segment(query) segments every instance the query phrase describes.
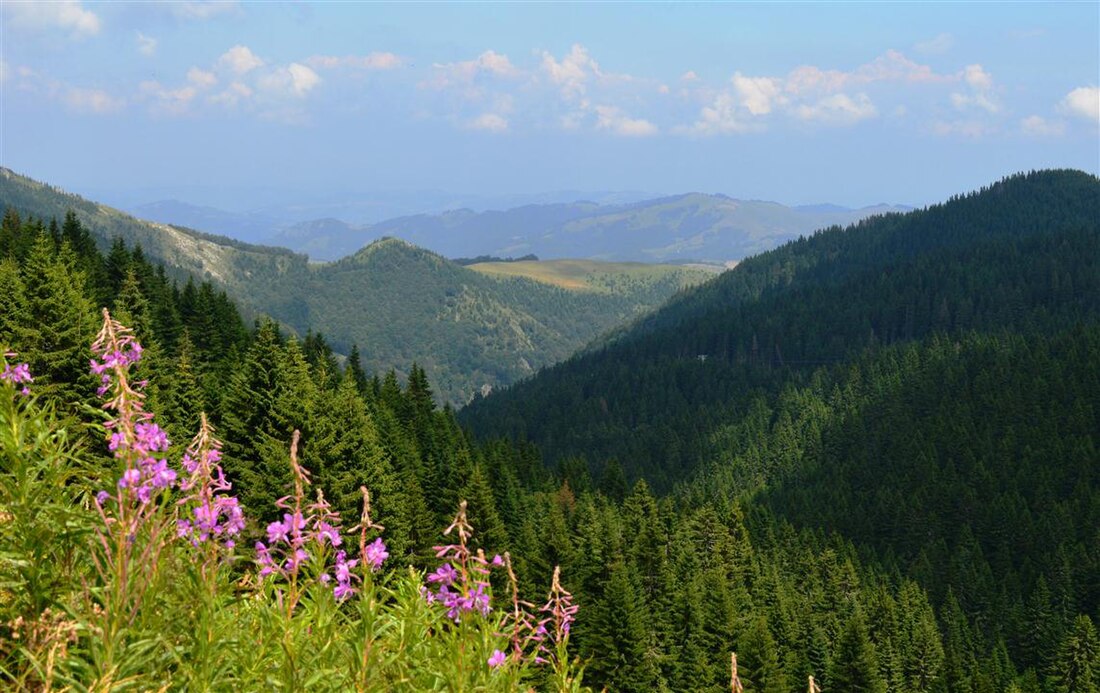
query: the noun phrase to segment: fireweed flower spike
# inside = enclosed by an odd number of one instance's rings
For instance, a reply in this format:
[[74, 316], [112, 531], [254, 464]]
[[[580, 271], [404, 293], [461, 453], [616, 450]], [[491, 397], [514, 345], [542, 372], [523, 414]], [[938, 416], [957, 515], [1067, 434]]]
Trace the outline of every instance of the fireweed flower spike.
[[475, 611], [487, 616], [491, 611], [488, 576], [490, 572], [490, 562], [486, 559], [483, 551], [479, 550], [476, 554], [470, 551], [468, 542], [473, 533], [473, 528], [468, 522], [466, 514], [467, 501], [462, 501], [454, 521], [444, 532], [444, 536], [450, 536], [453, 531], [457, 535], [458, 543], [434, 547], [437, 558], [447, 560], [435, 572], [428, 575], [428, 582], [439, 586], [433, 593], [427, 586], [422, 589], [425, 599], [430, 603], [438, 602], [447, 608], [447, 616], [457, 623], [463, 614]]
[[177, 472], [169, 467], [163, 454], [169, 447], [168, 437], [153, 420], [153, 414], [144, 410], [143, 383], [131, 380], [130, 368], [141, 360], [142, 349], [131, 330], [112, 318], [108, 310], [103, 308], [103, 324], [92, 345], [91, 371], [100, 377], [99, 395], [105, 398], [104, 409], [114, 414], [105, 424], [108, 449], [121, 464], [120, 477], [112, 490], [103, 490], [95, 495], [95, 505], [103, 522], [96, 534], [101, 551], [95, 557], [97, 569], [111, 588], [104, 596], [103, 612], [108, 638], [134, 618], [156, 573], [161, 550], [172, 540], [169, 513], [161, 512], [162, 504], [156, 500], [177, 483]]
[[[286, 584], [285, 604], [290, 614], [300, 598], [300, 576], [302, 568], [308, 564], [318, 569], [317, 580], [323, 584], [331, 584], [335, 598], [341, 601], [358, 592], [355, 583], [364, 579], [354, 571], [361, 563], [372, 572], [377, 571], [389, 554], [381, 538], [367, 544], [368, 530], [382, 530], [382, 526], [371, 522], [369, 496], [364, 487], [364, 510], [360, 525], [359, 558], [349, 558], [341, 532], [341, 519], [318, 489], [314, 503], [305, 506], [306, 486], [310, 485], [309, 474], [299, 463], [297, 455], [300, 433], [295, 431], [292, 438], [290, 460], [294, 481], [294, 493], [277, 501], [276, 506], [284, 511], [281, 519], [267, 525], [267, 542], [257, 542], [256, 549], [260, 578], [271, 576]], [[326, 562], [329, 551], [335, 551], [330, 573]]]
[[226, 494], [232, 488], [219, 464], [222, 443], [213, 436], [214, 430], [203, 411], [200, 416], [200, 428], [183, 456], [182, 465], [187, 475], [180, 484], [181, 489], [192, 494], [179, 501], [178, 505], [187, 510], [177, 520], [177, 535], [187, 540], [195, 547], [210, 542], [232, 549], [235, 545], [234, 538], [244, 529], [245, 519], [237, 498]]
[[558, 653], [563, 652], [567, 643], [572, 624], [579, 607], [573, 604], [572, 595], [561, 586], [560, 579], [560, 566], [555, 566], [550, 594], [546, 603], [540, 610], [546, 616], [537, 624], [536, 633], [537, 638], [549, 638], [557, 651], [552, 653], [545, 643], [540, 643], [540, 651], [549, 656], [554, 656]]
[[516, 661], [523, 660], [527, 646], [531, 643], [540, 643], [543, 638], [538, 633], [538, 625], [531, 613], [534, 608], [533, 604], [519, 598], [518, 583], [512, 564], [510, 553], [505, 552], [502, 562], [506, 569], [512, 596], [512, 610], [505, 619], [505, 627], [511, 631], [505, 634], [510, 638], [512, 658]]

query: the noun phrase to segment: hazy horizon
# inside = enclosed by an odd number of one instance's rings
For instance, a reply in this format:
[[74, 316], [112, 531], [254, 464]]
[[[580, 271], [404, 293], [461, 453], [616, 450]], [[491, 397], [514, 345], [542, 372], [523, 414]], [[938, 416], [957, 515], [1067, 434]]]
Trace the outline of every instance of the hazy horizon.
[[[169, 198], [233, 211], [364, 193], [398, 196], [433, 190], [455, 198], [535, 198], [561, 191], [704, 192], [797, 205], [828, 203], [857, 208], [882, 203], [923, 206], [1024, 170], [1061, 167], [1100, 173], [1099, 5], [1092, 3], [817, 5], [432, 5], [195, 3], [69, 3], [3, 3], [0, 21], [0, 165], [83, 195], [141, 204]], [[209, 192], [134, 198], [141, 189]]]

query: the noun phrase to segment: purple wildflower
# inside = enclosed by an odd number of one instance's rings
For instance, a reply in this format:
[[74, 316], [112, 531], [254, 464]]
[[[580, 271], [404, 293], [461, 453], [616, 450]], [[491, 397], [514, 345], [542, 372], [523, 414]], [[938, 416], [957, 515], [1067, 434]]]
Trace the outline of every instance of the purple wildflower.
[[[190, 539], [194, 546], [216, 539], [227, 549], [233, 548], [234, 544], [231, 538], [244, 530], [244, 515], [237, 499], [227, 494], [232, 488], [217, 462], [220, 458], [220, 442], [213, 435], [213, 429], [203, 412], [200, 416], [200, 428], [183, 457], [183, 466], [188, 475], [180, 485], [181, 489], [193, 493], [180, 501], [178, 505], [190, 505], [191, 519], [180, 519], [177, 524], [179, 535]], [[145, 444], [156, 447], [164, 444], [163, 432], [158, 428], [144, 428], [141, 434]], [[168, 480], [166, 475], [161, 478], [162, 482]]]
[[389, 556], [388, 550], [380, 536], [367, 546], [363, 557], [366, 563], [370, 565], [372, 571], [375, 572], [380, 569], [382, 564]]
[[493, 654], [488, 659], [488, 666], [491, 668], [495, 668], [503, 664], [506, 660], [506, 656], [500, 649], [494, 649]]
[[432, 603], [438, 602], [447, 608], [447, 616], [458, 623], [464, 613], [478, 612], [486, 616], [491, 610], [491, 600], [487, 578], [493, 565], [503, 565], [503, 559], [489, 563], [481, 549], [474, 553], [468, 548], [468, 541], [473, 531], [466, 518], [466, 502], [463, 500], [453, 523], [444, 532], [445, 536], [456, 531], [459, 543], [434, 547], [438, 558], [447, 560], [436, 571], [427, 576], [427, 582], [440, 585], [428, 601]]
[[[3, 371], [0, 374], [0, 379], [14, 386], [20, 384], [33, 382], [28, 363], [20, 363], [13, 366], [10, 364], [6, 364]], [[25, 386], [20, 389], [20, 393], [25, 396], [30, 394], [29, 388]]]

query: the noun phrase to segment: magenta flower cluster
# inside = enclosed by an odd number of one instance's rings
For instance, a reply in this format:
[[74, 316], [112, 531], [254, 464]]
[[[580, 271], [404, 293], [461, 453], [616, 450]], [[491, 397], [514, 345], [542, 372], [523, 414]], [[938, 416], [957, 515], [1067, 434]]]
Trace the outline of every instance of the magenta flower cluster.
[[[120, 501], [126, 497], [135, 498], [143, 505], [148, 503], [157, 492], [170, 488], [177, 482], [177, 472], [169, 467], [163, 453], [167, 451], [170, 443], [166, 433], [152, 420], [154, 414], [144, 411], [142, 390], [145, 382], [130, 382], [129, 368], [141, 360], [142, 348], [130, 330], [111, 318], [104, 308], [104, 325], [92, 346], [96, 358], [91, 359], [91, 371], [101, 377], [100, 396], [110, 396], [103, 408], [116, 411], [116, 417], [103, 424], [109, 432], [108, 447], [115, 457], [125, 463], [126, 467], [117, 483]], [[96, 497], [101, 506], [111, 495], [102, 490]]]
[[117, 458], [135, 460], [137, 464], [125, 470], [118, 482], [118, 488], [130, 491], [141, 503], [147, 503], [155, 492], [172, 487], [177, 478], [177, 473], [169, 467], [166, 458], [157, 454], [168, 451], [169, 441], [165, 432], [155, 423], [137, 423], [131, 436], [129, 431], [117, 431], [112, 434], [108, 447]]
[[[7, 363], [0, 375], [0, 379], [14, 386], [23, 385], [19, 392], [25, 396], [30, 395], [30, 388], [25, 384], [33, 382], [28, 363], [20, 363], [13, 366]], [[8, 353], [7, 356], [12, 357], [16, 355]]]
[[126, 334], [116, 344], [101, 344], [98, 349], [99, 339], [92, 347], [97, 357], [90, 360], [91, 373], [100, 376], [100, 386], [97, 390], [97, 395], [102, 397], [110, 390], [112, 381], [111, 372], [127, 367], [140, 361], [143, 351], [141, 344], [130, 336]]
[[362, 543], [361, 558], [348, 558], [346, 551], [340, 548], [344, 543], [340, 533], [340, 519], [319, 491], [315, 502], [303, 508], [305, 486], [309, 484], [308, 474], [297, 462], [298, 434], [296, 430], [292, 443], [291, 452], [291, 464], [295, 480], [295, 494], [276, 501], [276, 506], [284, 511], [282, 519], [269, 523], [266, 529], [267, 541], [257, 542], [255, 546], [260, 577], [275, 576], [290, 583], [293, 591], [297, 589], [297, 577], [302, 567], [316, 556], [325, 567], [325, 553], [330, 549], [336, 551], [332, 573], [321, 572], [317, 579], [326, 584], [334, 582], [333, 591], [335, 597], [341, 601], [357, 592], [353, 584], [361, 579], [354, 571], [362, 559], [372, 571], [377, 571], [389, 554], [380, 537], [369, 545]]
[[234, 537], [245, 528], [245, 518], [237, 498], [226, 494], [232, 489], [219, 463], [221, 456], [221, 442], [212, 436], [213, 430], [204, 414], [201, 414], [200, 429], [182, 458], [182, 465], [188, 476], [179, 483], [180, 490], [191, 493], [178, 503], [190, 507], [190, 518], [182, 517], [177, 519], [177, 536], [189, 540], [194, 547], [213, 540], [231, 550], [235, 545]]

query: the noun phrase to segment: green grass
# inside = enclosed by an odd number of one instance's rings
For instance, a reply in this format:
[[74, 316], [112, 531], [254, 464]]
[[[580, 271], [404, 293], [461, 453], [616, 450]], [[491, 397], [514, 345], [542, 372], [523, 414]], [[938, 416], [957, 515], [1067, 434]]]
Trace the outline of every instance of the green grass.
[[628, 279], [645, 282], [658, 281], [666, 277], [679, 275], [681, 286], [685, 287], [701, 283], [721, 270], [717, 265], [712, 270], [707, 266], [694, 265], [690, 267], [679, 265], [626, 262], [607, 262], [579, 259], [563, 259], [561, 260], [506, 262], [489, 262], [470, 265], [469, 269], [493, 276], [522, 277], [571, 290], [609, 293], [623, 283], [617, 279]]

